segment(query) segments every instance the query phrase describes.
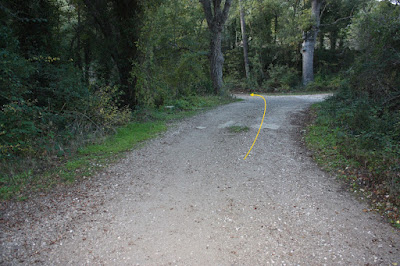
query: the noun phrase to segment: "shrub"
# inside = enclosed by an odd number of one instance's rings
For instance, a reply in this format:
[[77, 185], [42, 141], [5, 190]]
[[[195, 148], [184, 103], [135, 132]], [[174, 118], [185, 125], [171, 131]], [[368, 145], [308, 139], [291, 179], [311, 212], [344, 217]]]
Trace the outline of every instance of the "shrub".
[[35, 144], [34, 146], [35, 139], [40, 135], [40, 130], [35, 122], [39, 119], [41, 114], [40, 109], [31, 102], [27, 102], [22, 99], [13, 99], [15, 100], [3, 106], [0, 112], [0, 141], [1, 139], [0, 148], [0, 159], [14, 157], [12, 156], [23, 154], [30, 154], [35, 152]]
[[346, 86], [348, 86], [348, 81], [347, 79], [343, 79], [340, 75], [329, 76], [321, 74], [317, 74], [319, 75], [316, 75], [314, 81], [309, 83], [306, 87], [306, 91], [337, 91], [342, 88]]
[[101, 127], [106, 130], [113, 129], [114, 127], [123, 125], [130, 121], [131, 115], [130, 109], [126, 106], [121, 108], [118, 107], [118, 99], [122, 92], [119, 90], [118, 86], [103, 86], [98, 89], [91, 98], [88, 106], [89, 110], [88, 118]]
[[[348, 30], [348, 37], [347, 41], [350, 48], [357, 51], [358, 55], [355, 63], [349, 73], [351, 84], [354, 89], [362, 92], [366, 92], [372, 97], [376, 99], [391, 99], [394, 95], [398, 95], [398, 87], [400, 83], [400, 58], [399, 54], [400, 48], [400, 34], [398, 29], [400, 28], [400, 6], [387, 1], [372, 1], [368, 9], [362, 10], [352, 19], [352, 23]], [[400, 103], [400, 96], [393, 100], [398, 106]]]
[[[334, 96], [319, 105], [318, 117], [315, 124], [310, 129], [307, 141], [322, 154], [317, 156], [317, 160], [337, 171], [340, 175], [347, 174], [351, 185], [356, 188], [362, 186], [364, 190], [368, 190], [374, 202], [385, 201], [391, 202], [396, 206], [400, 206], [400, 134], [400, 111], [392, 112], [370, 97], [368, 93], [360, 93], [349, 88], [342, 90]], [[391, 208], [382, 208], [391, 219], [398, 219]], [[328, 143], [327, 147], [323, 146]]]
[[294, 87], [299, 84], [299, 76], [297, 70], [284, 65], [270, 65], [268, 71], [269, 79], [263, 82], [262, 87], [266, 90], [270, 92], [285, 92], [289, 91]]

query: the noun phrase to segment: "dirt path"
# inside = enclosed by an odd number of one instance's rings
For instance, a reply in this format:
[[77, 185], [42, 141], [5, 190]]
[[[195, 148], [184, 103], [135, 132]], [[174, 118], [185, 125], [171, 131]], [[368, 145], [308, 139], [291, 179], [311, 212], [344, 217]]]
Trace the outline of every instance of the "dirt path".
[[[92, 265], [266, 265], [270, 264], [289, 265], [395, 265], [400, 262], [400, 234], [383, 221], [377, 214], [363, 212], [364, 206], [343, 190], [334, 178], [320, 170], [293, 136], [301, 130], [292, 118], [312, 103], [322, 99], [321, 95], [311, 96], [285, 96], [267, 97], [267, 112], [263, 128], [253, 149], [246, 161], [243, 160], [256, 135], [263, 111], [263, 100], [258, 97], [244, 97], [245, 101], [227, 105], [186, 120], [171, 128], [163, 137], [153, 140], [142, 149], [133, 151], [127, 157], [92, 180], [87, 181], [61, 196], [57, 193], [39, 198], [29, 203], [14, 203], [3, 208], [4, 214], [1, 221], [1, 264]], [[249, 132], [229, 133], [226, 126], [241, 125], [250, 127]]]

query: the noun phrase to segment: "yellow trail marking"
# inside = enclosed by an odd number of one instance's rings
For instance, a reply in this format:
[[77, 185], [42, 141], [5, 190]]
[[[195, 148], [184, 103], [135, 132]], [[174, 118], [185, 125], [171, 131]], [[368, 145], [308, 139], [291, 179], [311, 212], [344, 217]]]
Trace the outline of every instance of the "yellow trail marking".
[[252, 94], [249, 95], [252, 96], [256, 96], [261, 97], [264, 101], [265, 106], [264, 111], [263, 117], [258, 131], [253, 143], [249, 150], [244, 158], [244, 160], [246, 159], [253, 147], [257, 139], [259, 134], [262, 127], [263, 122], [265, 117], [266, 109], [266, 101], [264, 97], [260, 95], [252, 93]]

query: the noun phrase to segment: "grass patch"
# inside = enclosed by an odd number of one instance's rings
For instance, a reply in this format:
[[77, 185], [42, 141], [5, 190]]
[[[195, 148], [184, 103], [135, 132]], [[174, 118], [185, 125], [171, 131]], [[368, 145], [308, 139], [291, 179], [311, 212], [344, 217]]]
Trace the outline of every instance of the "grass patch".
[[117, 129], [117, 133], [116, 134], [105, 139], [102, 143], [89, 145], [78, 150], [79, 154], [84, 155], [95, 155], [112, 154], [122, 152], [131, 149], [138, 143], [153, 137], [162, 132], [166, 130], [166, 124], [162, 121], [157, 121], [153, 122], [138, 123], [138, 122], [131, 123], [123, 127]]
[[236, 126], [231, 126], [227, 128], [230, 133], [236, 133], [245, 132], [249, 131], [250, 128], [246, 126], [242, 126], [234, 125]]
[[89, 178], [100, 170], [121, 158], [126, 152], [138, 146], [145, 141], [155, 137], [167, 130], [168, 124], [193, 115], [216, 106], [229, 103], [233, 101], [232, 99], [213, 96], [194, 96], [187, 99], [181, 99], [180, 104], [188, 108], [183, 108], [176, 106], [173, 108], [166, 108], [162, 105], [159, 109], [153, 108], [145, 108], [135, 111], [131, 122], [115, 130], [115, 134], [109, 135], [93, 141], [89, 144], [80, 148], [73, 154], [66, 158], [58, 158], [52, 163], [53, 167], [34, 173], [34, 167], [23, 167], [28, 170], [21, 171], [17, 174], [7, 174], [0, 172], [0, 200], [27, 200], [32, 194], [39, 193], [45, 193], [55, 186], [62, 184], [66, 185], [71, 184], [78, 180]]

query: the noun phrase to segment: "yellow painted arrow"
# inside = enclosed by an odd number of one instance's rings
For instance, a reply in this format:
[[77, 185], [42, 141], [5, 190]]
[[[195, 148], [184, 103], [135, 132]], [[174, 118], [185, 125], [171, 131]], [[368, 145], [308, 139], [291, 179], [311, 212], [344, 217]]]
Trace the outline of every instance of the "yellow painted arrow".
[[264, 101], [265, 105], [263, 117], [258, 131], [253, 143], [248, 152], [244, 158], [244, 160], [246, 159], [253, 147], [257, 139], [259, 134], [262, 127], [263, 122], [265, 117], [266, 109], [266, 101], [264, 97], [260, 95], [252, 93], [253, 94], [249, 94], [252, 96], [256, 96], [261, 97]]

